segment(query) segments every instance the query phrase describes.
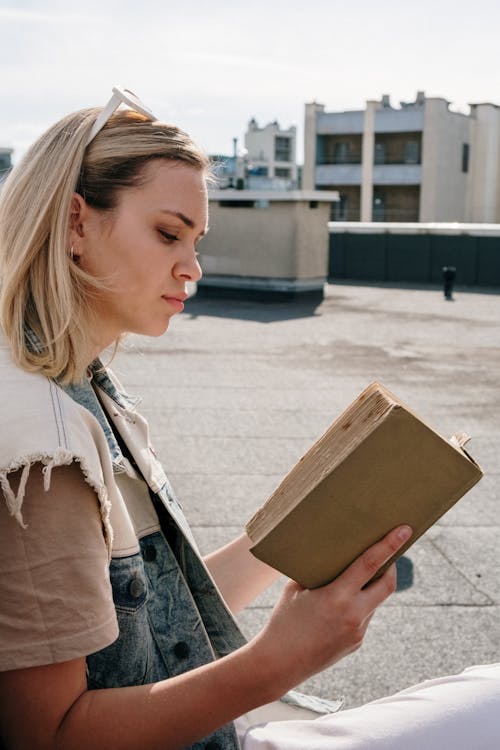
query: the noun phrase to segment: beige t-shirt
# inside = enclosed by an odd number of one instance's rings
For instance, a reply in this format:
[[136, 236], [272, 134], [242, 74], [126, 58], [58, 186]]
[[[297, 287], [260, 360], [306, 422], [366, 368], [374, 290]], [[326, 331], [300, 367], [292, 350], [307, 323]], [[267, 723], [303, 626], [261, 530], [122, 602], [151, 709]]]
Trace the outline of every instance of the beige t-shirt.
[[[113, 642], [119, 635], [109, 576], [108, 557], [98, 499], [94, 491], [85, 481], [77, 463], [53, 468], [49, 492], [44, 490], [41, 463], [31, 467], [23, 505], [23, 518], [28, 527], [23, 529], [15, 518], [11, 517], [0, 493], [0, 671], [60, 662], [96, 652]], [[14, 488], [15, 483], [12, 473], [9, 477]]]

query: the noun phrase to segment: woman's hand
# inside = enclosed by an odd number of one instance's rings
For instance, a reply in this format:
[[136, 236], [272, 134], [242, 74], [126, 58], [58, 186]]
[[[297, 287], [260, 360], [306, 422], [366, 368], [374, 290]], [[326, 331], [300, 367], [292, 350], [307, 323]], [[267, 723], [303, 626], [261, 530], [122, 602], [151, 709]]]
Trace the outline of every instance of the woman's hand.
[[268, 623], [252, 643], [270, 686], [280, 684], [283, 692], [329, 666], [360, 647], [370, 620], [376, 608], [396, 589], [396, 572], [394, 564], [378, 579], [367, 585], [380, 568], [410, 538], [411, 530], [408, 526], [401, 526], [393, 530], [380, 541], [371, 547], [354, 562], [333, 582], [317, 589], [309, 590], [292, 581], [288, 582], [281, 597], [276, 606]]

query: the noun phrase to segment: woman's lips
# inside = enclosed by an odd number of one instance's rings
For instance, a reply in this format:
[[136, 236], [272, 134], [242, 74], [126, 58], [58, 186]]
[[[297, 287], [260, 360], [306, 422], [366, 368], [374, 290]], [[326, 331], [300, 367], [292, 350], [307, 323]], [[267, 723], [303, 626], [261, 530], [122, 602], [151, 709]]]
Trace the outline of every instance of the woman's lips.
[[[178, 297], [171, 297], [166, 295], [162, 295], [162, 297], [171, 307], [175, 309], [176, 312], [182, 312], [184, 309], [184, 303], [182, 298]], [[186, 298], [183, 296], [184, 300]]]

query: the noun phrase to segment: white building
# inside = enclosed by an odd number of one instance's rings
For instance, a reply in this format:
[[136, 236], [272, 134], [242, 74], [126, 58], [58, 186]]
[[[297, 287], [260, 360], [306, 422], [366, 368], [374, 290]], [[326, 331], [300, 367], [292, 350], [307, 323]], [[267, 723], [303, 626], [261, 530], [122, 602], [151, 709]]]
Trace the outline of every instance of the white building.
[[392, 107], [388, 96], [368, 101], [364, 110], [326, 113], [324, 105], [313, 102], [305, 106], [305, 152], [302, 188], [338, 190], [341, 199], [333, 208], [332, 218], [338, 220], [367, 221], [474, 222], [500, 222], [500, 106], [488, 103], [472, 104], [469, 115], [449, 110], [449, 102], [442, 98], [428, 98], [420, 91], [414, 102], [400, 104], [398, 108]]
[[247, 131], [245, 135], [245, 147], [247, 151], [247, 187], [252, 188], [264, 187], [268, 188], [289, 189], [297, 186], [296, 141], [296, 127], [292, 126], [286, 130], [280, 128], [277, 121], [272, 122], [263, 127], [259, 127], [257, 122], [253, 117], [249, 122]]

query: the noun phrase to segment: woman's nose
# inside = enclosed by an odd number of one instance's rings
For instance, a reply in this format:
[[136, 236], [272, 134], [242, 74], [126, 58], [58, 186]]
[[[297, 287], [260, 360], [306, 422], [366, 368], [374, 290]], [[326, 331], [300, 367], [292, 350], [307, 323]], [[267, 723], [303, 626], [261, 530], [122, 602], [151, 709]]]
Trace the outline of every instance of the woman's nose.
[[196, 254], [194, 250], [191, 250], [191, 252], [177, 262], [174, 267], [174, 275], [187, 281], [198, 281], [202, 276], [202, 271]]

